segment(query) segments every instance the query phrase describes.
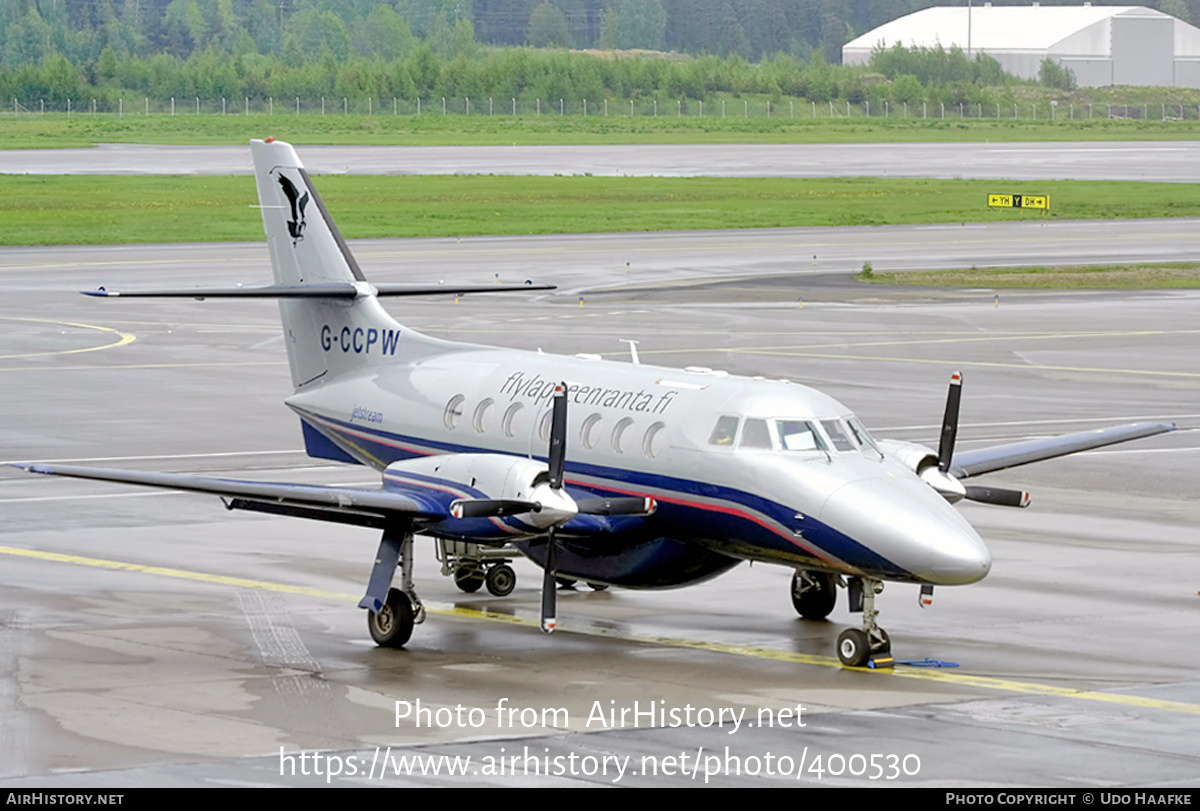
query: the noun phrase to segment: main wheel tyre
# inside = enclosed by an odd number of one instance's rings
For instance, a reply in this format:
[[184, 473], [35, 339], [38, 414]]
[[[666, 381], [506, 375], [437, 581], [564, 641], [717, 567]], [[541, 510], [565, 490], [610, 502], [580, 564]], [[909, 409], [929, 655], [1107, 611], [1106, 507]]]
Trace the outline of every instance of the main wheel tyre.
[[373, 639], [379, 646], [400, 648], [410, 639], [414, 624], [414, 612], [410, 598], [402, 591], [392, 588], [383, 607], [377, 613], [368, 611], [368, 628]]
[[[798, 614], [808, 620], [820, 620], [826, 618], [835, 606], [837, 595], [835, 578], [831, 574], [819, 572], [808, 572], [809, 583], [805, 584], [798, 572], [793, 576], [791, 593], [794, 607]], [[808, 585], [803, 591], [800, 590], [803, 585]]]
[[456, 586], [462, 591], [468, 593], [474, 593], [483, 585], [485, 579], [483, 573], [477, 565], [461, 565], [454, 571], [454, 581]]
[[606, 584], [590, 582], [587, 584], [592, 591], [598, 592], [606, 590], [610, 587]]
[[867, 634], [859, 629], [850, 628], [844, 631], [839, 635], [837, 647], [839, 658], [843, 665], [850, 667], [864, 667], [870, 659], [870, 648]]
[[487, 589], [490, 593], [498, 597], [506, 596], [512, 592], [515, 586], [516, 578], [515, 571], [506, 564], [498, 564], [487, 571], [486, 580]]

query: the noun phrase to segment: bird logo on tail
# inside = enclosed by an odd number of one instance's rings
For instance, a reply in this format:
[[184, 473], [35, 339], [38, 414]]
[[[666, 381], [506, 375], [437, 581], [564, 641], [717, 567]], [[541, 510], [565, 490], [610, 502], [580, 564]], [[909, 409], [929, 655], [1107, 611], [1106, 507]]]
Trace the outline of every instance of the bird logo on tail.
[[284, 175], [280, 173], [279, 182], [290, 203], [292, 219], [287, 222], [288, 230], [295, 246], [303, 237], [303, 232], [306, 226], [305, 211], [310, 198], [309, 192], [305, 191], [302, 196], [294, 183]]

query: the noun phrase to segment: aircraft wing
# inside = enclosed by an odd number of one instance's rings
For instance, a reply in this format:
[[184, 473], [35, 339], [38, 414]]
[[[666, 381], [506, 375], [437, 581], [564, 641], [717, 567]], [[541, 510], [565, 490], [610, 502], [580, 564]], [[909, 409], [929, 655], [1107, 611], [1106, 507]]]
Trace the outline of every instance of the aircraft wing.
[[379, 526], [397, 518], [439, 520], [449, 517], [446, 508], [433, 498], [424, 498], [418, 493], [396, 493], [381, 489], [339, 487], [205, 477], [187, 474], [146, 472], [64, 465], [34, 463], [13, 465], [30, 472], [211, 494], [230, 499], [225, 505], [230, 509], [242, 509], [360, 525]]
[[1175, 430], [1174, 424], [1157, 422], [1143, 422], [1030, 440], [955, 453], [949, 471], [954, 477], [961, 479], [1057, 457], [1168, 432]]

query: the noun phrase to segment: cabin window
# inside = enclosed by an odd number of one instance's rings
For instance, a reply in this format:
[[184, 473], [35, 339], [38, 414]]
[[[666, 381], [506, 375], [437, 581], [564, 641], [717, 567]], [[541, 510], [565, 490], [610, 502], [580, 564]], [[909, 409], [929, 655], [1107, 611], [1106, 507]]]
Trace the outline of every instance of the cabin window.
[[778, 419], [775, 423], [781, 447], [787, 451], [827, 451], [828, 449], [825, 442], [812, 423], [800, 420]]
[[708, 441], [710, 445], [714, 445], [732, 447], [737, 431], [739, 418], [735, 416], [721, 416], [716, 423]]
[[512, 438], [516, 436], [517, 428], [516, 419], [524, 407], [522, 403], [514, 403], [506, 409], [502, 419], [502, 428], [505, 436]]
[[822, 420], [821, 425], [836, 450], [841, 451], [854, 451], [857, 446], [847, 434], [839, 420]]
[[760, 449], [771, 450], [773, 446], [766, 419], [747, 419], [744, 426], [739, 447], [743, 449]]
[[602, 420], [601, 415], [597, 413], [593, 413], [586, 418], [581, 426], [580, 435], [581, 442], [586, 449], [593, 449], [599, 440], [601, 433], [601, 424]]
[[486, 426], [486, 422], [490, 411], [494, 405], [494, 401], [490, 398], [486, 398], [478, 404], [474, 412], [472, 424], [476, 432], [480, 433], [484, 433]]
[[451, 398], [446, 407], [444, 414], [444, 423], [447, 428], [451, 430], [455, 429], [463, 413], [462, 406], [465, 400], [465, 396], [460, 394]]
[[625, 451], [629, 433], [628, 429], [633, 425], [634, 420], [629, 417], [624, 417], [614, 426], [612, 437], [612, 447], [615, 452], [623, 454]]
[[660, 455], [666, 449], [666, 443], [665, 424], [662, 422], [654, 422], [647, 430], [643, 438], [642, 448], [645, 456], [649, 458], [654, 458]]

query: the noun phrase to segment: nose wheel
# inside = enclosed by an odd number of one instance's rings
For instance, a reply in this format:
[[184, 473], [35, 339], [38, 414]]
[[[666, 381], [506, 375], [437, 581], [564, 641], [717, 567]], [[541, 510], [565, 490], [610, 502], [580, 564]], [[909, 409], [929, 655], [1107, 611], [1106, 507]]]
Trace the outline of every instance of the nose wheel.
[[876, 622], [879, 613], [874, 606], [875, 596], [883, 591], [883, 582], [866, 578], [851, 578], [848, 584], [850, 611], [863, 613], [863, 629], [847, 629], [839, 635], [837, 646], [838, 657], [842, 664], [849, 667], [891, 667], [894, 663], [891, 653], [889, 636]]

